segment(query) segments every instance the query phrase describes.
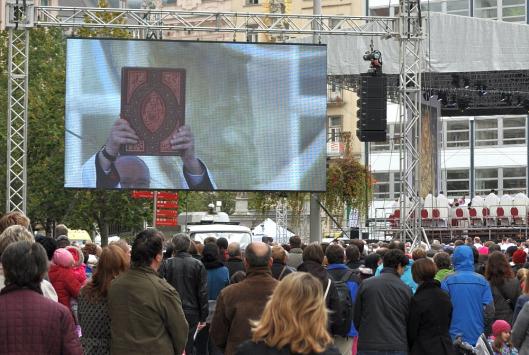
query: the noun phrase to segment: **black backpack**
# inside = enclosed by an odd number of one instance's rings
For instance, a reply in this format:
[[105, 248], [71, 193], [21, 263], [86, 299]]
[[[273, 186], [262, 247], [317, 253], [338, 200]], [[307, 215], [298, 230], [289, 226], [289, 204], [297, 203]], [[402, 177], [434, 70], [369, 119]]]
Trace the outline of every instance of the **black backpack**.
[[339, 280], [335, 280], [332, 274], [333, 273], [329, 273], [330, 277], [333, 281], [337, 291], [339, 300], [340, 308], [340, 313], [336, 315], [337, 321], [337, 325], [334, 327], [333, 332], [335, 335], [339, 335], [344, 337], [348, 336], [351, 329], [353, 318], [354, 303], [352, 299], [350, 291], [347, 285], [347, 281], [349, 281], [352, 275], [355, 273], [354, 270], [347, 270], [344, 274]]

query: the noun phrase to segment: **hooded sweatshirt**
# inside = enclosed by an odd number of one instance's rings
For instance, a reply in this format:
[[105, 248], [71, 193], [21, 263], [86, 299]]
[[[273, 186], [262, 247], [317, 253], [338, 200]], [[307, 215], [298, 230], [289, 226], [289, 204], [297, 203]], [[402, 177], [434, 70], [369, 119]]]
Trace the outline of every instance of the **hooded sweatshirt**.
[[455, 273], [447, 276], [442, 283], [442, 288], [449, 293], [453, 307], [452, 321], [450, 327], [450, 334], [453, 340], [458, 336], [462, 336], [463, 340], [474, 346], [476, 344], [479, 337], [484, 331], [485, 324], [484, 313], [484, 307], [493, 304], [493, 298], [489, 284], [483, 276], [474, 272], [473, 257], [473, 253], [471, 248], [467, 246], [460, 246], [456, 248], [452, 257], [452, 261], [455, 268]]

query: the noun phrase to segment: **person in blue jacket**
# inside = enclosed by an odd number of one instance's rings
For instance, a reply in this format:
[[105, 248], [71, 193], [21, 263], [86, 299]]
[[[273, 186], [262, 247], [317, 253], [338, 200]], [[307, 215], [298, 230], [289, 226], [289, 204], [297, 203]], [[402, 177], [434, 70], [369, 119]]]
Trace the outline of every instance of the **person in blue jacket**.
[[[327, 271], [331, 279], [335, 281], [342, 280], [347, 272], [350, 274], [346, 282], [345, 282], [350, 292], [352, 301], [355, 301], [359, 285], [361, 281], [358, 273], [354, 273], [345, 263], [345, 250], [340, 244], [330, 244], [326, 250], [326, 256], [328, 264]], [[334, 344], [340, 351], [342, 355], [347, 354], [351, 355], [353, 346], [354, 344], [356, 348], [358, 333], [352, 321], [351, 322], [351, 327], [347, 337], [343, 337], [339, 335], [334, 335]]]
[[[414, 281], [412, 275], [412, 270], [413, 260], [409, 259], [409, 263], [404, 268], [404, 272], [401, 276], [401, 280], [411, 289], [413, 294], [415, 293], [418, 286]], [[395, 249], [399, 249], [405, 253], [405, 245], [401, 241], [395, 240], [390, 243], [388, 247], [389, 250]], [[384, 266], [383, 264], [380, 264], [375, 272], [375, 276], [379, 276]]]
[[491, 325], [494, 315], [494, 303], [490, 287], [488, 281], [481, 275], [474, 272], [473, 257], [472, 249], [468, 246], [463, 245], [456, 248], [452, 257], [452, 261], [455, 268], [455, 272], [444, 279], [441, 285], [444, 290], [448, 292], [453, 306], [452, 320], [450, 326], [450, 334], [453, 340], [460, 336], [462, 337], [463, 341], [475, 346], [480, 336]]

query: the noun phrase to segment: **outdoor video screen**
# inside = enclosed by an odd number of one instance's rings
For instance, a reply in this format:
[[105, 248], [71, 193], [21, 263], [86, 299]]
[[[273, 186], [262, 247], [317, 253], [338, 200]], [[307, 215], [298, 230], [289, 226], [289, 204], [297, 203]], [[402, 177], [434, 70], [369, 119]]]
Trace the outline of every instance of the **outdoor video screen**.
[[324, 191], [326, 187], [326, 46], [320, 45], [264, 44], [211, 42], [88, 39], [71, 38], [67, 40], [66, 74], [65, 153], [65, 188], [79, 188], [265, 191]]

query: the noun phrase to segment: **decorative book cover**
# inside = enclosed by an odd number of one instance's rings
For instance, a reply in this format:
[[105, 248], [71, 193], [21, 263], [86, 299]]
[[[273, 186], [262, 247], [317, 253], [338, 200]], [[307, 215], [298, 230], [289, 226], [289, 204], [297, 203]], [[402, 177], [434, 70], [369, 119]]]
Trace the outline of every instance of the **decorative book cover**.
[[121, 83], [121, 117], [128, 121], [140, 139], [138, 143], [122, 145], [120, 153], [124, 155], [150, 155], [154, 156], [169, 155], [178, 155], [178, 151], [171, 149], [170, 138], [176, 132], [178, 128], [185, 124], [185, 78], [186, 74], [184, 69], [133, 67], [123, 67]]

